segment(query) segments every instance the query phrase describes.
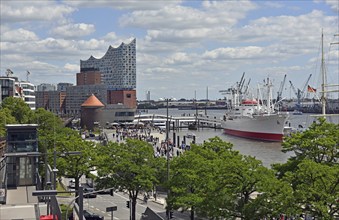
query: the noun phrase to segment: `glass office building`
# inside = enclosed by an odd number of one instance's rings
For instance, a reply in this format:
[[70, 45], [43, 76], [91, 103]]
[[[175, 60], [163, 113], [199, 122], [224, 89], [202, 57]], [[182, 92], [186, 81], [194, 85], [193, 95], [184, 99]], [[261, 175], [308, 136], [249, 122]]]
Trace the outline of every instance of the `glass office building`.
[[6, 125], [7, 133], [7, 146], [5, 156], [6, 154], [6, 159], [7, 187], [12, 187], [32, 185], [36, 185], [38, 180], [38, 139], [37, 134], [38, 124], [10, 124]]

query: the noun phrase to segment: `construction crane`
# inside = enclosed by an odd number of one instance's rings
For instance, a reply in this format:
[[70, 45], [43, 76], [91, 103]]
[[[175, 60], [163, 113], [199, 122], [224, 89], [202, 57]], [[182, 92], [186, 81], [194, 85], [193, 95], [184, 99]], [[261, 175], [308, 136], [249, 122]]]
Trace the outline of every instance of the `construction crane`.
[[298, 89], [296, 89], [291, 81], [289, 81], [294, 92], [297, 97], [297, 105], [296, 105], [298, 109], [299, 110], [301, 102], [302, 98], [303, 99], [305, 92], [305, 90], [312, 75], [311, 73], [310, 75], [306, 81], [304, 85], [302, 90]]
[[286, 75], [285, 73], [283, 80], [280, 85], [279, 89], [277, 93], [277, 97], [276, 102], [278, 102], [282, 100], [282, 94], [284, 86], [286, 79]]

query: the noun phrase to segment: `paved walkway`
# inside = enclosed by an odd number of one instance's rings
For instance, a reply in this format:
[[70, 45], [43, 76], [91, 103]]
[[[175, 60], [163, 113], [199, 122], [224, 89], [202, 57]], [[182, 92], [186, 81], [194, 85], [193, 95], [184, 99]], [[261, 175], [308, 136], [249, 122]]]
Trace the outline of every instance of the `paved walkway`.
[[7, 189], [7, 198], [6, 205], [0, 205], [0, 219], [3, 220], [21, 219], [24, 220], [35, 220], [36, 216], [45, 215], [47, 212], [47, 207], [45, 203], [38, 203], [38, 197], [32, 196], [32, 192], [36, 190], [34, 186], [25, 186], [21, 187], [17, 187], [16, 189]]
[[32, 197], [32, 192], [36, 190], [36, 187], [34, 186], [21, 186], [23, 187], [18, 187], [15, 189], [8, 189], [7, 192], [7, 197], [6, 204], [9, 205], [16, 205], [32, 203], [37, 203], [38, 201], [37, 197], [33, 196]]

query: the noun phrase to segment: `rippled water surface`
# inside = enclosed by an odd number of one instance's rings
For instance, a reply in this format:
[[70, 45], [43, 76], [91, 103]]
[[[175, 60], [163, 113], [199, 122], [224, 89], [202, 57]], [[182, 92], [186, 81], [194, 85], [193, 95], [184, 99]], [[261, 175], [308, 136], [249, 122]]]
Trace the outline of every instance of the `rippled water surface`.
[[[195, 131], [190, 131], [186, 129], [183, 129], [175, 134], [180, 136], [180, 142], [185, 134], [190, 133], [194, 133], [196, 136], [196, 142], [201, 143], [209, 138], [217, 136], [226, 141], [230, 142], [234, 145], [234, 149], [245, 155], [250, 155], [262, 161], [265, 166], [269, 166], [274, 163], [285, 163], [292, 153], [283, 153], [281, 143], [273, 142], [268, 142], [258, 141], [241, 138], [236, 137], [224, 134], [223, 133], [222, 129], [202, 129]], [[291, 115], [289, 119], [290, 126], [297, 127], [300, 125], [307, 128], [314, 120], [314, 118], [309, 114], [305, 114], [301, 115]], [[168, 110], [170, 116], [179, 116], [184, 114], [189, 115], [187, 114], [194, 115], [196, 112], [196, 110], [180, 110], [172, 108]], [[214, 116], [218, 118], [222, 117], [225, 111], [223, 110], [207, 110], [207, 115]], [[167, 111], [166, 109], [157, 109], [155, 110], [148, 110], [147, 114], [159, 114], [166, 115]], [[172, 138], [173, 136], [172, 130], [168, 137]], [[187, 144], [193, 139], [187, 139]]]

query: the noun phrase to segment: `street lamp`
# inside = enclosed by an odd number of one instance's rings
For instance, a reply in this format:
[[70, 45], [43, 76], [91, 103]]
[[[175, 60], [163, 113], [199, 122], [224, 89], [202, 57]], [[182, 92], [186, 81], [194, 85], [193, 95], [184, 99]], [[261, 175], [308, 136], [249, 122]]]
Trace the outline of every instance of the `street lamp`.
[[55, 191], [57, 187], [56, 183], [57, 183], [56, 179], [56, 175], [58, 171], [58, 169], [56, 167], [56, 157], [58, 153], [60, 157], [61, 156], [76, 155], [80, 155], [83, 153], [78, 151], [61, 152], [57, 152], [54, 146], [53, 156], [54, 158], [54, 166], [52, 171], [53, 173], [53, 188]]
[[[53, 176], [53, 188], [55, 191], [57, 187], [56, 184], [56, 175], [58, 171], [58, 169], [56, 167], [56, 159], [57, 155], [61, 156], [76, 155], [80, 155], [83, 153], [79, 151], [77, 151], [61, 152], [57, 152], [55, 148], [54, 147], [53, 155], [54, 159], [53, 164], [53, 170], [52, 168]], [[29, 152], [25, 154], [28, 156], [38, 156], [45, 155], [45, 156], [50, 153], [33, 152]], [[45, 175], [47, 178], [47, 157], [45, 157], [46, 174]]]
[[[166, 141], [167, 153], [166, 157], [167, 155], [167, 180], [169, 184], [169, 181], [170, 177], [169, 172], [170, 169], [169, 158], [170, 160], [169, 155], [169, 143], [168, 139], [169, 135], [169, 123], [168, 119], [169, 115], [168, 108], [169, 100], [167, 97], [166, 101], [167, 105], [166, 112], [167, 115], [166, 120]], [[167, 198], [169, 197], [170, 189], [169, 190], [169, 185], [167, 187]], [[170, 218], [169, 214], [168, 216], [167, 214], [167, 219], [169, 220]], [[166, 208], [169, 212], [169, 209], [168, 204]]]

